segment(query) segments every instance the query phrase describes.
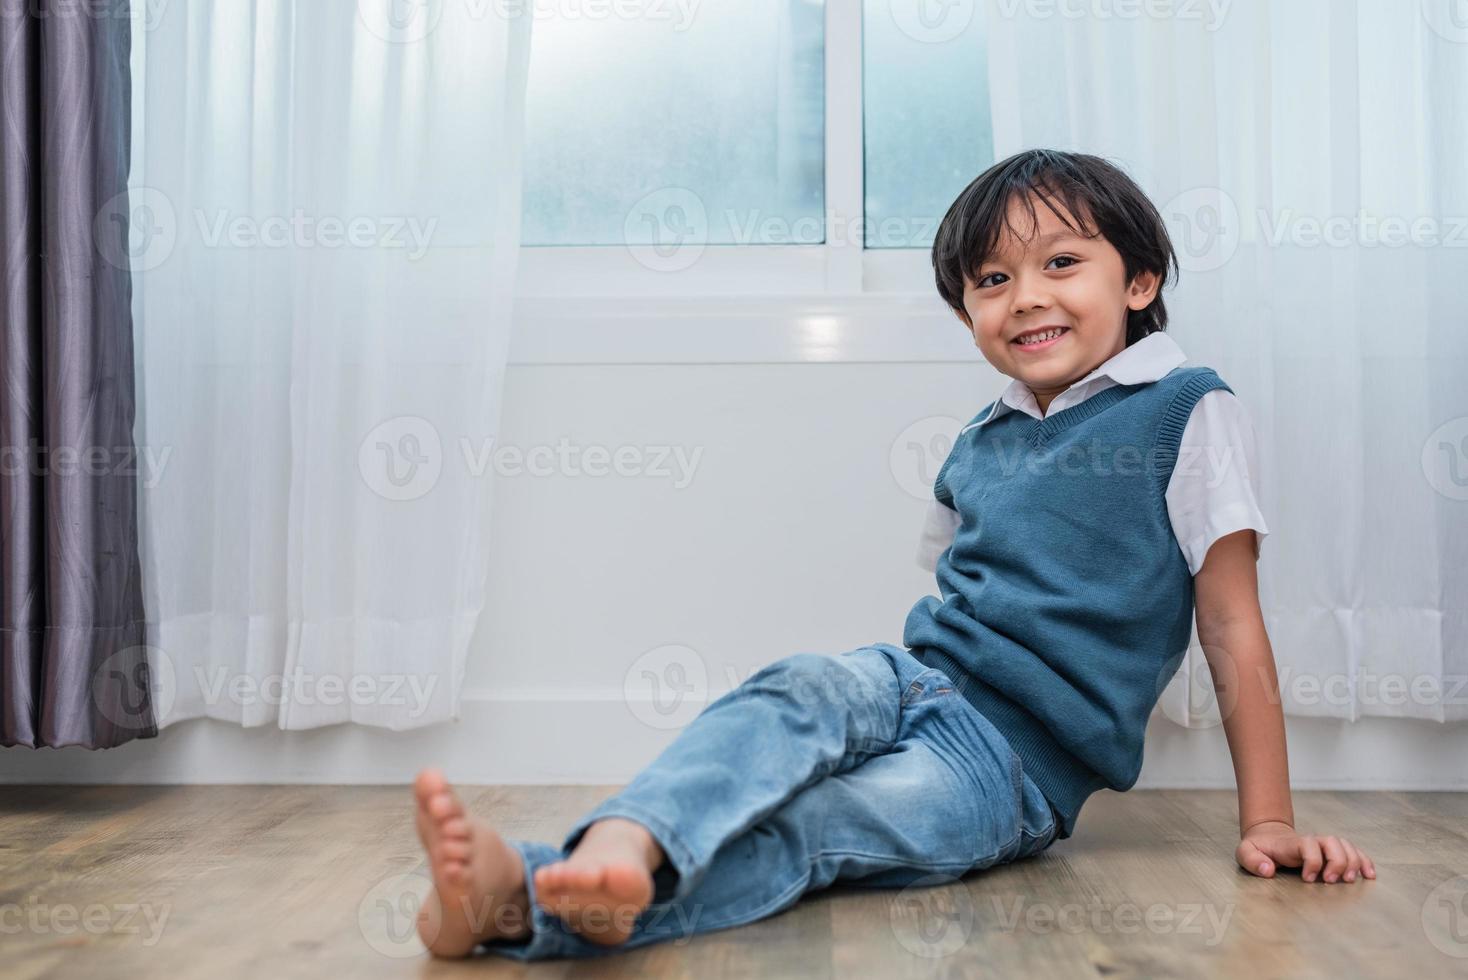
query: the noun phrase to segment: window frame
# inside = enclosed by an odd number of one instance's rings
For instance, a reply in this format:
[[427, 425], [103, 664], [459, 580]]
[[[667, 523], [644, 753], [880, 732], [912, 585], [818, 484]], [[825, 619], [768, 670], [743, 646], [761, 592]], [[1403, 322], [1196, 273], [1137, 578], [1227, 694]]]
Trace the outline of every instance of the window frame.
[[643, 265], [627, 246], [521, 246], [513, 307], [514, 327], [508, 361], [511, 365], [670, 363], [911, 362], [973, 360], [973, 341], [933, 287], [929, 248], [864, 249], [861, 232], [864, 208], [862, 85], [862, 0], [825, 0], [825, 243], [813, 245], [707, 245], [692, 265], [672, 274]]

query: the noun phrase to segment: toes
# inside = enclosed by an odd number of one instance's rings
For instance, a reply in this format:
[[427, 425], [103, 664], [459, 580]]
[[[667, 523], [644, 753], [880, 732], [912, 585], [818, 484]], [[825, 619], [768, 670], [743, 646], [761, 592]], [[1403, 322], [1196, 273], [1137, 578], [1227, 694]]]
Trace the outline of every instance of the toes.
[[444, 840], [438, 844], [436, 849], [440, 858], [458, 861], [467, 861], [471, 854], [471, 845], [468, 841], [458, 840]]
[[447, 789], [447, 781], [441, 770], [434, 768], [427, 768], [419, 772], [414, 782], [414, 792], [420, 803], [425, 805], [436, 794]]
[[534, 881], [537, 891], [554, 891], [563, 887], [564, 879], [564, 864], [549, 864], [536, 869], [534, 875]]
[[429, 814], [441, 823], [451, 817], [461, 817], [463, 813], [462, 806], [456, 796], [451, 791], [445, 790], [434, 794], [428, 799], [427, 808]]
[[440, 824], [438, 828], [439, 832], [443, 838], [464, 841], [468, 841], [470, 837], [470, 824], [461, 817], [451, 817]]

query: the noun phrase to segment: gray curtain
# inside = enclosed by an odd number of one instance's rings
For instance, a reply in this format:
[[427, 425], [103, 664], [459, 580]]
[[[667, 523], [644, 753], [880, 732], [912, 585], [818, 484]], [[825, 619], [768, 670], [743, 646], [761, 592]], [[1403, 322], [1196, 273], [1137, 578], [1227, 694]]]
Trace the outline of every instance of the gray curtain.
[[105, 747], [157, 734], [149, 686], [136, 503], [138, 466], [132, 436], [135, 402], [126, 184], [130, 151], [130, 23], [126, 2], [78, 3], [73, 0], [0, 0], [0, 327], [0, 425], [4, 454], [0, 484], [0, 745]]

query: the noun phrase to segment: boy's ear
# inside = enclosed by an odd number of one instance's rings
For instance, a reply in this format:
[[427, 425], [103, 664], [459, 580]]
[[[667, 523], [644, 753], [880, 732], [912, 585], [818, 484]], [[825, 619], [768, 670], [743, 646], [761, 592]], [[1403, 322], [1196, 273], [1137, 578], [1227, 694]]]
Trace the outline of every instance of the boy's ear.
[[1135, 276], [1129, 288], [1129, 296], [1128, 307], [1135, 310], [1142, 310], [1151, 304], [1157, 295], [1161, 279], [1156, 273], [1148, 271], [1142, 271]]

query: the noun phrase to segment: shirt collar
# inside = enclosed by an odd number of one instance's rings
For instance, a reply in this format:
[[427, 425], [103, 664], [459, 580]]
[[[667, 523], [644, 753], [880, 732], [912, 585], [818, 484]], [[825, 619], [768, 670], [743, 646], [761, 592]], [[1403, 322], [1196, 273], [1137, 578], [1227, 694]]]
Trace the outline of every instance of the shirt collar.
[[[1067, 388], [1057, 399], [1073, 391], [1077, 391], [1103, 378], [1120, 385], [1148, 383], [1159, 380], [1186, 361], [1186, 357], [1177, 343], [1164, 331], [1155, 331], [1114, 355], [1089, 374]], [[980, 426], [1012, 410], [1018, 409], [1027, 404], [1037, 406], [1033, 394], [1020, 379], [1012, 379], [985, 417], [975, 424]]]

